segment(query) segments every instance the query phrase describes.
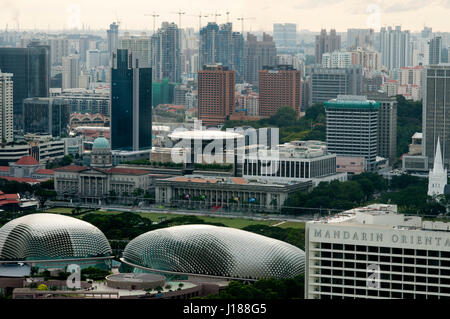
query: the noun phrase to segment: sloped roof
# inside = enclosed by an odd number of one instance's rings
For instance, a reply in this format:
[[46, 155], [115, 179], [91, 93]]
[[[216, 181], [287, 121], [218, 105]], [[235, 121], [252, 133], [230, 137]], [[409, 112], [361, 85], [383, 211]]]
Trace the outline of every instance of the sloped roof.
[[23, 156], [14, 164], [19, 165], [38, 165], [40, 164], [36, 159], [31, 156]]

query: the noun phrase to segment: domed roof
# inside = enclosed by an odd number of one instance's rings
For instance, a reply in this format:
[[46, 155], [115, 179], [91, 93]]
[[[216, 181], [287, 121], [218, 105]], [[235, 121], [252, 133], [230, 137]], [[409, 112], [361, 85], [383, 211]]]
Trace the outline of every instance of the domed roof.
[[303, 250], [284, 242], [253, 233], [233, 228], [204, 225], [181, 225], [147, 232], [133, 239], [126, 247], [123, 254], [123, 262], [129, 265], [169, 272], [193, 274], [246, 279], [272, 278], [289, 278], [304, 273], [305, 255]]
[[110, 149], [110, 145], [107, 139], [103, 137], [99, 137], [95, 139], [93, 145], [93, 149]]
[[12, 220], [0, 228], [0, 260], [38, 260], [53, 259], [76, 258], [99, 257], [111, 256], [112, 252], [108, 241], [103, 233], [96, 227], [91, 224], [76, 218], [56, 214], [42, 213], [28, 215]]

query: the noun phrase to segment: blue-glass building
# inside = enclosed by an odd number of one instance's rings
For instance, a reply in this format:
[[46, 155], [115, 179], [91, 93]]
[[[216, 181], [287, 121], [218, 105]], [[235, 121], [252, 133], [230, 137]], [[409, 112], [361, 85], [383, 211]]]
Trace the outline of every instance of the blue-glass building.
[[152, 69], [147, 67], [139, 68], [139, 60], [134, 57], [133, 54], [126, 49], [117, 49], [113, 54], [113, 66], [111, 72], [111, 140], [112, 150], [136, 151], [150, 149], [151, 147], [152, 117]]

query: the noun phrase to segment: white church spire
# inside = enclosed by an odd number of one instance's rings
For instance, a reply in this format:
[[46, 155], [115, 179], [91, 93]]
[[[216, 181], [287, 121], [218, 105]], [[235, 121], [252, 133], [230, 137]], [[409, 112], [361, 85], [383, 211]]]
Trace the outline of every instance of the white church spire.
[[428, 196], [435, 196], [444, 194], [444, 190], [447, 183], [447, 169], [444, 169], [441, 151], [440, 144], [440, 140], [438, 136], [435, 156], [433, 169], [429, 171], [429, 175]]

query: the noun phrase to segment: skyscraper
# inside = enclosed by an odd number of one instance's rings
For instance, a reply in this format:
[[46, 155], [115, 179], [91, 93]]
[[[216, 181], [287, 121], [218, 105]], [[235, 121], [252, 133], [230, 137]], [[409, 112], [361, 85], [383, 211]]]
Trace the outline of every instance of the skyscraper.
[[374, 30], [372, 29], [347, 29], [347, 43], [346, 47], [350, 50], [354, 50], [358, 48], [367, 49], [373, 49], [374, 45]]
[[322, 55], [325, 53], [330, 53], [337, 50], [340, 50], [341, 46], [341, 36], [336, 34], [336, 30], [332, 29], [330, 30], [330, 34], [328, 35], [326, 30], [322, 28], [320, 35], [317, 35], [315, 41], [315, 60], [316, 64], [322, 64]]
[[293, 108], [296, 112], [298, 117], [300, 117], [301, 105], [301, 71], [286, 65], [279, 65], [278, 68], [265, 67], [264, 69], [259, 71], [259, 115], [269, 117], [275, 114], [280, 107], [288, 106]]
[[198, 117], [205, 125], [216, 125], [220, 123], [224, 123], [234, 111], [235, 105], [235, 72], [219, 64], [215, 65], [205, 65], [203, 69], [198, 72]]
[[110, 28], [107, 32], [108, 52], [109, 51], [111, 55], [114, 51], [114, 50], [118, 49], [119, 43], [119, 25], [114, 22], [111, 25], [110, 23]]
[[395, 29], [382, 27], [380, 31], [380, 49], [382, 56], [382, 64], [389, 70], [396, 68], [411, 66], [412, 62], [412, 46], [411, 41], [410, 30], [402, 31], [400, 26], [396, 26]]
[[163, 22], [160, 29], [151, 37], [151, 64], [153, 72], [153, 81], [162, 81], [165, 77], [171, 82], [179, 83], [181, 80], [181, 56], [180, 37], [179, 30], [176, 24], [174, 23]]
[[62, 89], [75, 88], [79, 88], [79, 82], [78, 84], [80, 72], [79, 59], [79, 55], [70, 55], [62, 58], [62, 64], [63, 68], [62, 73]]
[[450, 65], [431, 65], [425, 68], [424, 73], [425, 82], [424, 84], [423, 107], [423, 122], [422, 126], [423, 138], [423, 155], [428, 157], [429, 167], [433, 165], [438, 139], [440, 140], [443, 159], [443, 163], [448, 166], [450, 162], [450, 90]]
[[8, 143], [13, 141], [13, 83], [12, 79], [14, 74], [8, 73], [3, 73], [0, 69], [0, 133], [1, 143]]
[[139, 60], [134, 58], [133, 54], [125, 49], [117, 49], [113, 54], [113, 63], [111, 73], [111, 140], [112, 150], [116, 150], [139, 151], [151, 148], [152, 116], [152, 69], [148, 67], [139, 67]]
[[264, 66], [276, 67], [277, 59], [277, 51], [275, 43], [270, 35], [263, 33], [263, 37], [262, 41], [258, 41], [256, 36], [249, 33], [247, 33], [247, 39], [245, 43], [244, 62], [244, 80], [256, 86], [258, 85], [258, 74], [259, 70], [262, 70]]
[[365, 157], [367, 165], [366, 169], [370, 171], [374, 170], [376, 161], [378, 138], [378, 114], [380, 106], [379, 103], [372, 100], [368, 100], [363, 96], [338, 96], [338, 98], [328, 101], [324, 103], [326, 114], [326, 135], [328, 151], [343, 157]]
[[429, 48], [429, 65], [433, 65], [441, 63], [442, 45], [442, 37], [438, 36], [433, 38], [428, 42]]
[[13, 93], [14, 127], [18, 129], [22, 127], [22, 107], [23, 99], [30, 97], [48, 97], [50, 84], [50, 47], [46, 45], [42, 45], [38, 42], [32, 42], [25, 48], [0, 48], [0, 69], [4, 72], [13, 74]]
[[277, 23], [273, 25], [273, 38], [279, 53], [288, 53], [292, 54], [296, 51], [297, 33], [297, 25], [292, 23], [287, 23], [283, 24]]
[[141, 67], [151, 67], [151, 42], [149, 37], [144, 33], [138, 36], [132, 36], [126, 31], [125, 34], [119, 38], [119, 49], [128, 49], [129, 52], [133, 52], [135, 58], [139, 59]]

